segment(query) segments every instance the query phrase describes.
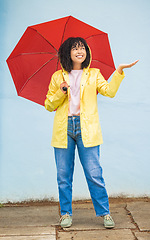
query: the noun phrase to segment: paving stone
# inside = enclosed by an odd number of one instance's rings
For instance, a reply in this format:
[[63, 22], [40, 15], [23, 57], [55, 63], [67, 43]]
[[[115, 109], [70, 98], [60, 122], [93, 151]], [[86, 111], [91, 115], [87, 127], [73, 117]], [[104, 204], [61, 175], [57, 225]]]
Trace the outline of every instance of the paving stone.
[[136, 232], [135, 235], [138, 240], [150, 240], [150, 232]]
[[49, 235], [45, 236], [15, 236], [11, 237], [13, 236], [7, 237], [9, 236], [5, 237], [0, 237], [0, 240], [28, 240], [26, 239], [31, 240], [56, 240], [55, 236]]
[[[88, 208], [80, 208], [80, 206], [76, 207], [73, 207], [73, 223], [69, 230], [85, 230], [90, 229], [88, 230], [100, 229], [104, 229], [103, 222], [103, 218], [101, 217], [97, 217], [96, 218], [94, 209]], [[127, 214], [126, 210], [123, 208], [111, 208], [111, 214], [115, 222], [116, 226], [116, 228], [127, 228], [125, 229], [131, 228], [135, 229], [135, 226], [131, 221], [130, 217]], [[68, 228], [65, 228], [66, 231], [68, 231]]]
[[137, 224], [141, 231], [148, 230], [146, 231], [150, 230], [150, 202], [132, 202], [134, 203], [129, 203], [127, 204], [127, 208], [131, 213], [134, 220]]
[[122, 230], [122, 229], [120, 230], [105, 230], [85, 231], [81, 231], [63, 232], [58, 232], [58, 239], [63, 240], [72, 240], [70, 239], [77, 240], [112, 240], [121, 240], [119, 239], [128, 240], [133, 240], [135, 239], [131, 231], [132, 230], [126, 229]]
[[110, 210], [114, 208], [125, 208], [127, 204], [125, 203], [110, 203]]
[[[74, 209], [78, 208], [93, 209], [94, 209], [92, 202], [88, 203], [73, 203], [72, 206]], [[125, 208], [126, 207], [126, 203], [110, 203], [110, 209], [115, 208], [122, 208], [120, 207]]]
[[23, 226], [25, 227], [14, 227], [0, 228], [0, 236], [11, 236], [9, 235], [16, 236], [18, 235], [22, 236], [27, 235], [25, 236], [37, 235], [41, 234], [42, 235], [54, 235], [55, 237], [55, 228], [53, 227], [29, 227]]
[[58, 206], [40, 206], [38, 207], [33, 206], [29, 207], [8, 207], [0, 208], [0, 213], [1, 219], [0, 224], [0, 228], [5, 227], [9, 227], [29, 226], [48, 226], [58, 224], [59, 218]]

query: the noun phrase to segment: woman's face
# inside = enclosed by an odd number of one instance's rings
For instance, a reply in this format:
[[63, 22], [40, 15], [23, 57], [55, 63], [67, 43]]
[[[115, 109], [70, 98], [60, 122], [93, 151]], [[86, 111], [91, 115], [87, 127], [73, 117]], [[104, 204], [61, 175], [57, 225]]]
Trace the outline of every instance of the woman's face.
[[82, 61], [83, 62], [84, 62], [86, 58], [86, 50], [84, 44], [80, 43], [81, 44], [77, 44], [77, 45], [72, 47], [71, 50], [71, 58], [73, 62], [73, 66], [77, 66], [81, 68]]

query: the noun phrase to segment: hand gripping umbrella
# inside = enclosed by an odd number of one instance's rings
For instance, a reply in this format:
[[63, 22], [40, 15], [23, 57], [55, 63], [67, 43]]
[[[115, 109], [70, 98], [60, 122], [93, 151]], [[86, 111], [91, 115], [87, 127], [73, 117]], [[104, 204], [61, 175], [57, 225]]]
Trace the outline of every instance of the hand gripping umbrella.
[[108, 38], [108, 34], [97, 29], [71, 16], [66, 17], [51, 21], [31, 26], [28, 27], [7, 60], [7, 63], [13, 79], [18, 95], [25, 98], [42, 105], [44, 105], [48, 88], [52, 74], [57, 70], [61, 69], [58, 57], [58, 50], [60, 46], [67, 38], [72, 37], [80, 37], [84, 38], [87, 42], [92, 52], [92, 56], [91, 67], [99, 68], [102, 74], [105, 78], [107, 80], [113, 72], [114, 72], [115, 68], [112, 55]]

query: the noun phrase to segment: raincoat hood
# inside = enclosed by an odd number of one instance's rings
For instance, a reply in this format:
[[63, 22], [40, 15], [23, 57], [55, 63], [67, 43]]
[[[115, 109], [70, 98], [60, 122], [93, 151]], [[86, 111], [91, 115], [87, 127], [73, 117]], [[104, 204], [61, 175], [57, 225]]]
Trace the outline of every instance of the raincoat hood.
[[[84, 69], [82, 70], [87, 72], [90, 67], [92, 59], [92, 55], [91, 50], [89, 46], [90, 45], [87, 45], [89, 49], [90, 56], [90, 60], [88, 66], [89, 67], [83, 68]], [[67, 74], [68, 73], [63, 67], [61, 63], [60, 61], [60, 63], [63, 73]]]
[[[88, 46], [90, 54], [90, 59], [88, 67], [84, 68], [83, 69], [82, 78], [81, 85], [85, 85], [86, 80], [87, 81], [89, 73], [90, 66], [92, 59], [92, 55], [90, 47]], [[63, 67], [61, 63], [59, 64], [61, 64], [63, 79], [63, 81], [66, 81], [69, 87], [70, 85], [69, 74]], [[70, 86], [68, 89], [68, 102], [70, 98]], [[83, 88], [81, 88], [80, 90], [81, 98], [83, 93]], [[98, 95], [98, 90], [97, 93]]]

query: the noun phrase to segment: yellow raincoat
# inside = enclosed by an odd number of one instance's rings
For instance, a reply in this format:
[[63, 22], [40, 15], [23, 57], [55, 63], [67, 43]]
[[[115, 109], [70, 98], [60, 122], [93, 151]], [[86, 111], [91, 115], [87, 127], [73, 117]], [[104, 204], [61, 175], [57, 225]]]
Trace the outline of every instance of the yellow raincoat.
[[[99, 145], [103, 143], [102, 135], [100, 126], [99, 119], [97, 104], [97, 89], [100, 94], [109, 97], [114, 97], [124, 77], [124, 72], [120, 75], [116, 69], [109, 84], [103, 77], [99, 69], [87, 67], [83, 69], [80, 85], [80, 116], [81, 132], [83, 143], [85, 147], [91, 147]], [[52, 77], [50, 83], [48, 92], [46, 98], [45, 103], [45, 107], [48, 111], [53, 112], [57, 107], [57, 110], [54, 119], [53, 132], [51, 144], [53, 147], [62, 148], [67, 148], [67, 134], [68, 114], [69, 102], [70, 88], [68, 88], [68, 94], [63, 93], [60, 88], [60, 84], [65, 80], [70, 86], [69, 79], [69, 74], [63, 69], [55, 72]]]

